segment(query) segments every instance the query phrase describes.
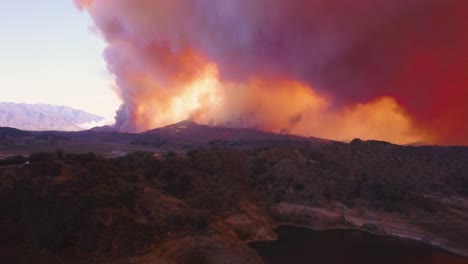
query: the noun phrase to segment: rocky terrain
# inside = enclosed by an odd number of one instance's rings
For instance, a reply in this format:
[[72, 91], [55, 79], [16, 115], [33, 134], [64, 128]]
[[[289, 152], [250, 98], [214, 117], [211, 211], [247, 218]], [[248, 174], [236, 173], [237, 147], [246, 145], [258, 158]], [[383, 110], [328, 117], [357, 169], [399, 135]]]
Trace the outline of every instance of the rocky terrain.
[[[282, 224], [298, 225], [316, 229], [341, 228], [354, 228], [378, 234], [401, 236], [424, 241], [461, 255], [468, 255], [468, 147], [416, 147], [395, 145], [384, 142], [355, 140], [349, 144], [277, 134], [256, 138], [257, 132], [250, 132], [243, 136], [245, 131], [228, 130], [230, 137], [220, 137], [218, 132], [187, 147], [190, 136], [174, 131], [180, 129], [215, 129], [191, 124], [178, 124], [163, 130], [153, 138], [155, 131], [139, 134], [118, 135], [123, 139], [119, 144], [147, 148], [146, 144], [134, 143], [143, 137], [147, 140], [164, 139], [159, 152], [134, 152], [109, 158], [91, 153], [74, 154], [63, 150], [37, 153], [27, 156], [11, 156], [0, 161], [0, 262], [27, 263], [33, 257], [39, 263], [261, 263], [260, 257], [248, 246], [248, 242], [275, 239], [274, 228]], [[115, 132], [89, 132], [104, 141], [116, 136]], [[78, 134], [69, 134], [67, 140], [76, 141]], [[55, 135], [66, 138], [66, 134]]]
[[42, 130], [54, 130], [71, 131], [88, 129], [101, 124], [106, 120], [102, 117], [79, 110], [73, 109], [68, 107], [44, 104], [32, 104], [0, 102], [0, 126], [18, 128], [18, 129], [35, 131]]

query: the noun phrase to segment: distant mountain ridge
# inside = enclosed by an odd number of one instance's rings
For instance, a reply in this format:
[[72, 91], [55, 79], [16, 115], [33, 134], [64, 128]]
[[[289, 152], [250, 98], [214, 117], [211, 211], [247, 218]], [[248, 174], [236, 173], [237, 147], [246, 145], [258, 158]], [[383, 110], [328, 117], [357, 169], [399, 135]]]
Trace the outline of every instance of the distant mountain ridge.
[[9, 127], [25, 130], [36, 131], [54, 130], [67, 131], [75, 131], [87, 129], [97, 126], [104, 125], [105, 118], [94, 114], [64, 106], [45, 104], [30, 104], [20, 103], [0, 102], [0, 126]]

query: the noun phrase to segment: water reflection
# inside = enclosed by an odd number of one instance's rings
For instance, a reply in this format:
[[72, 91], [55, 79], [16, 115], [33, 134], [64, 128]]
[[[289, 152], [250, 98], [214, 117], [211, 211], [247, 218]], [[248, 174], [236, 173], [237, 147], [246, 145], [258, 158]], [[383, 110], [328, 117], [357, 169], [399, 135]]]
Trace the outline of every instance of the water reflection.
[[315, 231], [299, 227], [283, 226], [277, 229], [280, 240], [272, 242], [260, 242], [252, 243], [250, 246], [257, 251], [264, 260], [266, 264], [300, 264], [304, 263], [331, 264], [353, 263], [368, 264], [468, 264], [468, 258], [457, 256], [423, 243], [415, 241], [391, 237], [374, 236], [360, 231], [346, 230]]

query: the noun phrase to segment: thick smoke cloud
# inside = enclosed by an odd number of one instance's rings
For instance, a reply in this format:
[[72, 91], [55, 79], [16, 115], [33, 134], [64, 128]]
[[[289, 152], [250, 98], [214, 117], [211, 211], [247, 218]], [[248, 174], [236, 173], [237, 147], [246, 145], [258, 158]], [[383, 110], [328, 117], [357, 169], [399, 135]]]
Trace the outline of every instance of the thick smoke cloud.
[[187, 118], [206, 123], [220, 123], [271, 130], [288, 130], [296, 133], [342, 139], [349, 139], [355, 136], [370, 137], [404, 143], [413, 140], [425, 140], [443, 144], [468, 144], [468, 1], [459, 0], [244, 0], [78, 0], [78, 6], [90, 12], [99, 31], [109, 44], [105, 56], [110, 71], [116, 75], [118, 90], [125, 104], [119, 111], [116, 123], [123, 129], [137, 131]]

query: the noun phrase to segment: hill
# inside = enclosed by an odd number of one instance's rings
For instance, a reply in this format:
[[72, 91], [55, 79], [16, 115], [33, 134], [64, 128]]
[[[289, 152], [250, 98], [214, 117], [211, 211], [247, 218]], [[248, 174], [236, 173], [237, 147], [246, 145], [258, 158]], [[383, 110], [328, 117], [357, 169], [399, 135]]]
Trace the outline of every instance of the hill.
[[286, 134], [270, 133], [252, 129], [232, 128], [215, 126], [201, 125], [191, 121], [186, 120], [181, 122], [164, 127], [151, 130], [140, 134], [131, 144], [143, 145], [164, 146], [171, 148], [177, 148], [186, 150], [191, 148], [203, 146], [239, 148], [246, 148], [250, 149], [264, 147], [270, 145], [275, 142], [285, 141], [292, 142], [305, 142], [309, 144], [322, 144], [330, 141], [311, 137], [309, 138]]
[[7, 127], [0, 127], [0, 140], [11, 139], [15, 138], [19, 138], [28, 136], [32, 135], [29, 133], [18, 129]]

